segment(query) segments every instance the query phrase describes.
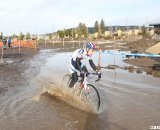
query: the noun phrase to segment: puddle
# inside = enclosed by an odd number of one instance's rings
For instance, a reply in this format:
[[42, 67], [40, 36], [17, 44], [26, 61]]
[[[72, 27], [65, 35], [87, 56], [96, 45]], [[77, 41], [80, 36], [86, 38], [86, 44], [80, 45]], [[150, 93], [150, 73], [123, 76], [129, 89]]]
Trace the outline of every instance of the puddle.
[[[71, 130], [108, 130], [106, 129], [114, 130], [137, 129], [144, 130], [148, 129], [153, 125], [159, 123], [160, 119], [159, 109], [160, 107], [160, 95], [159, 78], [157, 78], [143, 74], [137, 74], [134, 69], [133, 73], [128, 72], [128, 70], [122, 69], [125, 66], [131, 66], [123, 61], [125, 59], [124, 55], [119, 55], [107, 54], [108, 50], [101, 53], [101, 66], [106, 67], [110, 65], [116, 65], [111, 67], [116, 69], [110, 69], [102, 68], [101, 71], [103, 73], [101, 81], [99, 82], [88, 81], [96, 86], [100, 94], [101, 100], [100, 112], [98, 114], [90, 113], [86, 111], [78, 109], [64, 100], [59, 100], [60, 92], [54, 89], [54, 85], [62, 83], [62, 77], [69, 72], [69, 59], [72, 52], [56, 50], [44, 50], [28, 61], [22, 62], [8, 71], [3, 73], [0, 78], [1, 91], [4, 85], [8, 87], [3, 92], [0, 96], [0, 129], [8, 130], [9, 129], [14, 129], [33, 130], [38, 129], [43, 130], [48, 129], [64, 130], [62, 129]], [[98, 53], [93, 54], [93, 60], [97, 65], [98, 61]], [[87, 60], [82, 62], [91, 70]], [[78, 107], [83, 107], [75, 100], [74, 104]], [[15, 75], [17, 80], [11, 79]], [[23, 66], [25, 68], [18, 69]], [[69, 97], [68, 100], [72, 100]]]

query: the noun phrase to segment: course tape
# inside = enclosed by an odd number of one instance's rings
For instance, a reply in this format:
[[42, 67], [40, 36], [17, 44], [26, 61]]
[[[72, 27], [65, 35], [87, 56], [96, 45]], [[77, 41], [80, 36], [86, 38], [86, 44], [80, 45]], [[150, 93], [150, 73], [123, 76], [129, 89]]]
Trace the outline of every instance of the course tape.
[[103, 52], [107, 54], [120, 55], [132, 56], [143, 57], [160, 57], [160, 55], [155, 54], [151, 54], [139, 53], [133, 53], [119, 52], [109, 52], [105, 51], [107, 52]]

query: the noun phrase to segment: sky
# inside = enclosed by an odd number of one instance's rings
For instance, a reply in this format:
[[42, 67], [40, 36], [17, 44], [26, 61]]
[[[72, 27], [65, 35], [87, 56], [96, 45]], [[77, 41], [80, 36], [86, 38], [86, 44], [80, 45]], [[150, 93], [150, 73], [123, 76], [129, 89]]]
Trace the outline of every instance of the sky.
[[89, 27], [93, 27], [96, 20], [100, 22], [103, 18], [106, 26], [117, 25], [143, 25], [143, 24], [147, 26], [151, 23], [160, 23], [160, 14], [159, 16], [160, 8], [160, 0], [77, 0], [21, 0], [0, 0], [0, 31], [5, 35], [19, 34], [21, 32], [26, 33], [28, 32], [32, 34], [41, 34], [54, 32], [60, 29], [68, 28], [77, 27], [80, 22], [85, 23]]

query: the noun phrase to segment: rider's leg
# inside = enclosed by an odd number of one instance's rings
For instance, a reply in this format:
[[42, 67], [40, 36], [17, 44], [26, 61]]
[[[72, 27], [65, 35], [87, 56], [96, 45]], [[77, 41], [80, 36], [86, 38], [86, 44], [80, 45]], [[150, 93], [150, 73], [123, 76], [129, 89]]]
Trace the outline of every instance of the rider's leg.
[[71, 89], [78, 80], [78, 77], [77, 72], [75, 72], [71, 74], [72, 76], [71, 82], [70, 82], [69, 86]]
[[[85, 65], [84, 67], [83, 65], [82, 70], [83, 72], [88, 73], [88, 71]], [[81, 78], [81, 83], [83, 83], [84, 79], [84, 74], [82, 74], [80, 75], [82, 79]]]
[[70, 69], [71, 77], [71, 81], [69, 85], [69, 86], [71, 89], [78, 80], [78, 76], [77, 74], [76, 63], [75, 65], [76, 62], [72, 59], [70, 59]]

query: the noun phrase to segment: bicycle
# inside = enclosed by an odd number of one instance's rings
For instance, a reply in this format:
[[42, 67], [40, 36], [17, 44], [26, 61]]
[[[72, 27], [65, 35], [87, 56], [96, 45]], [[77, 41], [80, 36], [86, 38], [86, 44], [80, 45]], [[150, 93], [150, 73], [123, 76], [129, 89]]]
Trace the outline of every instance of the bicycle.
[[[88, 82], [88, 76], [91, 75], [99, 75], [96, 73], [90, 73], [86, 74], [85, 72], [84, 76], [84, 80], [83, 83], [77, 86], [78, 85], [74, 85], [73, 90], [73, 94], [74, 96], [78, 96], [80, 97], [82, 101], [84, 101], [88, 103], [90, 103], [91, 107], [96, 110], [98, 111], [100, 107], [100, 104], [101, 102], [99, 93], [96, 87], [95, 86]], [[71, 81], [71, 76], [70, 74], [66, 74], [63, 78], [63, 83], [62, 81], [63, 87], [66, 87], [64, 88], [69, 89], [69, 84]], [[98, 76], [98, 79], [94, 81], [96, 82], [100, 80], [101, 76]]]

